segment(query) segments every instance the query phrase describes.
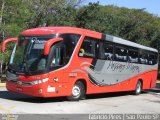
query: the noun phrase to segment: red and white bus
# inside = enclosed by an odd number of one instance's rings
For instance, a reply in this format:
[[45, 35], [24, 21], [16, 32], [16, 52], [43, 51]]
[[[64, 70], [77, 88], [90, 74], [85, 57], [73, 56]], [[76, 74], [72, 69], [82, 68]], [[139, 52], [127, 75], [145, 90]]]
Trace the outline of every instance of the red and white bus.
[[132, 42], [110, 35], [104, 34], [97, 32], [89, 30], [79, 28], [67, 27], [41, 27], [27, 30], [21, 33], [18, 38], [10, 38], [6, 40], [2, 43], [2, 52], [6, 51], [5, 50], [6, 43], [13, 41], [17, 41], [11, 55], [11, 57], [8, 65], [6, 86], [9, 91], [11, 91], [38, 97], [49, 97], [66, 96], [70, 100], [78, 100], [84, 98], [86, 94], [104, 93], [108, 92], [129, 91], [134, 91], [135, 94], [140, 94], [142, 90], [149, 89], [155, 87], [156, 83], [157, 76], [158, 70], [158, 50], [148, 47]]

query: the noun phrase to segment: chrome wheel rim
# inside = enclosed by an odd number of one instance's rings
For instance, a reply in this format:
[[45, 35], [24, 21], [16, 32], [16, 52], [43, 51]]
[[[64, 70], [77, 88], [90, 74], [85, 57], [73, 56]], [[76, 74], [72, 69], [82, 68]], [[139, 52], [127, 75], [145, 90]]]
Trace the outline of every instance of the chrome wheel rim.
[[137, 86], [137, 93], [140, 93], [141, 91], [141, 86], [140, 82]]
[[78, 86], [74, 86], [72, 90], [72, 95], [76, 97], [79, 97], [81, 92], [80, 93], [80, 88]]

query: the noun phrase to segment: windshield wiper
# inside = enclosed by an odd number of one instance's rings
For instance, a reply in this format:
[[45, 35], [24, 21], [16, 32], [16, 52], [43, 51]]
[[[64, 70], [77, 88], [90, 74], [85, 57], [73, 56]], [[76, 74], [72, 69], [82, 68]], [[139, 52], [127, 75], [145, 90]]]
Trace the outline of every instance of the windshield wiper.
[[11, 72], [19, 75], [23, 75], [26, 74], [22, 71], [23, 72], [17, 71], [17, 70], [13, 68], [13, 65], [12, 68], [10, 64], [8, 67], [8, 69], [10, 72], [13, 71]]
[[16, 70], [16, 74], [21, 75], [25, 75], [25, 73], [23, 72], [17, 72]]

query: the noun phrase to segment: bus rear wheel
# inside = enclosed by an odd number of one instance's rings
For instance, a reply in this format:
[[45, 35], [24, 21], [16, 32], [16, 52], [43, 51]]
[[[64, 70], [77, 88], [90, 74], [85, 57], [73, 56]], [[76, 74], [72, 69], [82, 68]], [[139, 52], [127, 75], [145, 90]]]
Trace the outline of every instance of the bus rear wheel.
[[138, 81], [136, 85], [136, 87], [134, 91], [134, 95], [139, 95], [142, 91], [142, 82], [140, 81]]
[[80, 81], [77, 81], [73, 87], [72, 90], [72, 95], [67, 97], [68, 100], [73, 101], [77, 101], [86, 97], [85, 96], [86, 93], [84, 84]]

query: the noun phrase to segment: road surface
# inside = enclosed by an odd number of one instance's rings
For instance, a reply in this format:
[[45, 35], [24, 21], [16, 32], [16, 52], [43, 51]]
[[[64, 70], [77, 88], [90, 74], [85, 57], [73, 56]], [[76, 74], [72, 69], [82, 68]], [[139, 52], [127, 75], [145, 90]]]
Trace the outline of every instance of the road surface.
[[102, 113], [152, 113], [160, 113], [160, 89], [156, 89], [149, 91], [145, 92], [138, 96], [132, 95], [128, 93], [110, 93], [95, 95], [89, 95], [88, 94], [87, 99], [79, 101], [73, 102], [67, 101], [66, 97], [54, 98], [46, 98], [48, 99], [32, 97], [15, 93], [9, 92], [3, 87], [1, 87], [0, 90], [0, 114], [12, 113], [13, 114], [81, 114]]

